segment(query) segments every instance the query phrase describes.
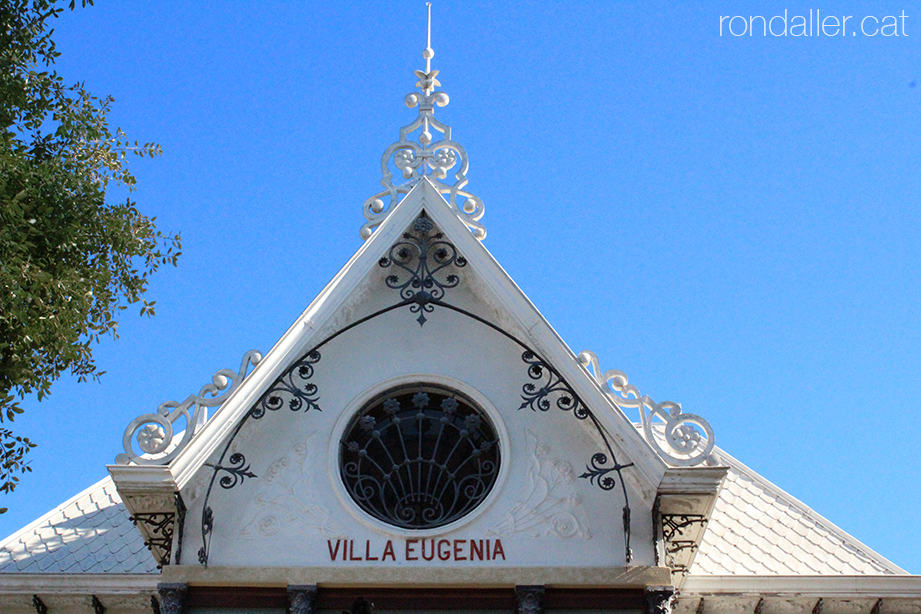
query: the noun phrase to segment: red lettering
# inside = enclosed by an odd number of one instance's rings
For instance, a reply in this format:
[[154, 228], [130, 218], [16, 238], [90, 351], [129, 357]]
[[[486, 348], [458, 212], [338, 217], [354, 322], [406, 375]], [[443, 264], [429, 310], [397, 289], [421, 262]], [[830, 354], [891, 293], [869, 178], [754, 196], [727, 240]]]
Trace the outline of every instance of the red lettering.
[[495, 560], [498, 560], [501, 554], [502, 560], [506, 560], [504, 550], [500, 539], [496, 539], [495, 546], [492, 555]]
[[370, 553], [370, 545], [369, 540], [366, 540], [365, 556], [365, 560], [367, 560], [371, 561], [371, 560], [375, 561], [379, 560], [377, 556], [372, 557]]
[[455, 561], [465, 561], [467, 560], [466, 556], [463, 552], [463, 547], [467, 542], [467, 540], [455, 539], [454, 544], [453, 553]]
[[470, 545], [470, 561], [477, 560], [483, 561], [483, 540], [482, 539], [478, 540], [471, 540]]
[[389, 555], [391, 560], [395, 561], [395, 557], [393, 545], [391, 540], [388, 540], [386, 543], [383, 554], [382, 555], [381, 560], [387, 560], [387, 556]]
[[330, 558], [331, 560], [335, 560], [339, 551], [340, 545], [340, 540], [336, 540], [335, 547], [334, 549], [331, 540], [327, 540], [328, 547]]
[[363, 559], [360, 557], [354, 557], [354, 544], [353, 540], [348, 540], [349, 560], [352, 561], [360, 561]]
[[[425, 560], [430, 561], [434, 559], [435, 555], [435, 540], [427, 540], [423, 539], [421, 544], [422, 558]], [[427, 556], [426, 552], [426, 542], [430, 543], [431, 549]]]
[[414, 561], [419, 559], [415, 554], [414, 548], [410, 547], [416, 544], [418, 540], [416, 539], [407, 539], [405, 545], [405, 560], [410, 561]]
[[451, 542], [443, 539], [438, 541], [438, 558], [443, 561], [448, 560], [451, 555]]

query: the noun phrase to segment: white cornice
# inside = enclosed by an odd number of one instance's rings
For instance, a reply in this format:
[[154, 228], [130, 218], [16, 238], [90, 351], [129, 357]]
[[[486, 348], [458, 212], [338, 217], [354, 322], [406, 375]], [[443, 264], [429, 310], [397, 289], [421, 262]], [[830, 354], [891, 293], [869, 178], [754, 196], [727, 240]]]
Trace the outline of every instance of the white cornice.
[[640, 566], [622, 567], [582, 567], [564, 568], [542, 567], [368, 567], [357, 569], [353, 567], [233, 567], [183, 565], [164, 567], [161, 581], [186, 583], [191, 585], [276, 586], [310, 584], [318, 584], [328, 587], [377, 586], [427, 588], [463, 588], [510, 587], [523, 584], [545, 585], [563, 588], [603, 588], [607, 587], [630, 588], [670, 584], [670, 572], [669, 568]]
[[780, 575], [776, 576], [687, 576], [680, 594], [687, 596], [753, 595], [802, 596], [833, 598], [921, 598], [921, 576], [911, 575], [851, 576], [801, 576]]
[[159, 574], [43, 574], [1, 573], [0, 578], [0, 594], [95, 594], [100, 595], [133, 594], [156, 591], [157, 584], [162, 580]]

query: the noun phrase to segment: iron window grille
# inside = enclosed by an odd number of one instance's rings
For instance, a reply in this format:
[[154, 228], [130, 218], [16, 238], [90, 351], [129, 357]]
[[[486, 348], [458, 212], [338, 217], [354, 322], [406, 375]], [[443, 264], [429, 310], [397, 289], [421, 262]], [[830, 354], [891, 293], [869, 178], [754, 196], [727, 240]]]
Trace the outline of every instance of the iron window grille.
[[433, 529], [449, 524], [463, 517], [483, 502], [495, 484], [500, 464], [500, 455], [496, 431], [485, 413], [456, 391], [436, 385], [419, 384], [393, 389], [377, 397], [362, 408], [350, 422], [340, 441], [340, 473], [347, 492], [360, 508], [378, 520], [396, 527], [413, 530]]

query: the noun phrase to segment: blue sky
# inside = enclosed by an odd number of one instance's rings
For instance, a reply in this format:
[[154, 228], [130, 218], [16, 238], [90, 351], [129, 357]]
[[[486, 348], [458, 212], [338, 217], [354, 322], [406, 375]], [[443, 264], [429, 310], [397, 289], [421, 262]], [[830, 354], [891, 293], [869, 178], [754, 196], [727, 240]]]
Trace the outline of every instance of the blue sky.
[[[469, 190], [486, 201], [486, 245], [574, 350], [593, 349], [606, 369], [623, 369], [643, 392], [709, 418], [720, 446], [913, 574], [921, 572], [921, 529], [910, 520], [921, 505], [919, 490], [921, 295], [921, 151], [921, 15], [910, 2], [578, 3], [515, 3], [435, 2], [433, 24], [434, 67], [452, 104], [436, 113], [470, 154]], [[219, 367], [235, 368], [248, 348], [266, 351], [360, 245], [361, 203], [379, 189], [380, 154], [414, 116], [401, 101], [413, 88], [424, 45], [424, 3], [110, 3], [63, 15], [56, 27], [62, 75], [116, 99], [110, 121], [138, 140], [160, 142], [164, 156], [133, 163], [140, 185], [132, 197], [168, 231], [181, 231], [185, 247], [179, 267], [158, 274], [148, 295], [157, 301], [157, 317], [144, 320], [127, 311], [117, 341], [105, 340], [97, 350], [98, 366], [108, 372], [100, 383], [57, 382], [50, 399], [30, 408], [15, 426], [41, 444], [32, 456], [33, 472], [5, 503], [12, 510], [0, 518], [0, 534], [8, 534], [101, 477], [120, 449], [122, 432], [132, 417], [197, 391]], [[906, 13], [903, 36], [772, 37], [719, 35], [720, 16], [776, 16], [786, 8], [791, 16], [815, 9], [852, 20]]]

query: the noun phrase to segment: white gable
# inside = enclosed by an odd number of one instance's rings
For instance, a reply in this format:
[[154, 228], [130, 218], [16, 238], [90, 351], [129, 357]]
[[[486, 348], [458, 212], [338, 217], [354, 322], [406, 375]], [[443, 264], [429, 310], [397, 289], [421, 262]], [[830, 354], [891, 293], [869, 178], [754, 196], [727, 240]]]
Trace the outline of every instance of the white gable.
[[[623, 566], [631, 562], [654, 566], [651, 508], [665, 466], [624, 416], [607, 399], [573, 355], [428, 182], [422, 180], [261, 363], [254, 373], [169, 467], [188, 507], [181, 551], [210, 565], [308, 565], [352, 563], [360, 557], [367, 564], [427, 562], [421, 551], [415, 560], [413, 538], [438, 538], [441, 549], [450, 540], [452, 564], [496, 559], [515, 566], [546, 565], [546, 551], [553, 550], [555, 565]], [[418, 532], [393, 529], [361, 512], [343, 489], [339, 465], [339, 442], [354, 414], [370, 399], [397, 386], [418, 383], [445, 386], [476, 402], [497, 429], [502, 462], [496, 485], [477, 511], [442, 529]], [[422, 214], [431, 234], [444, 233], [438, 244], [458, 253], [453, 266], [430, 279], [434, 303], [412, 301], [411, 272], [398, 266], [396, 252], [421, 234], [412, 227]], [[627, 506], [633, 513], [625, 530], [622, 517]], [[117, 478], [132, 468], [112, 468]], [[403, 553], [398, 560], [388, 547]]]

